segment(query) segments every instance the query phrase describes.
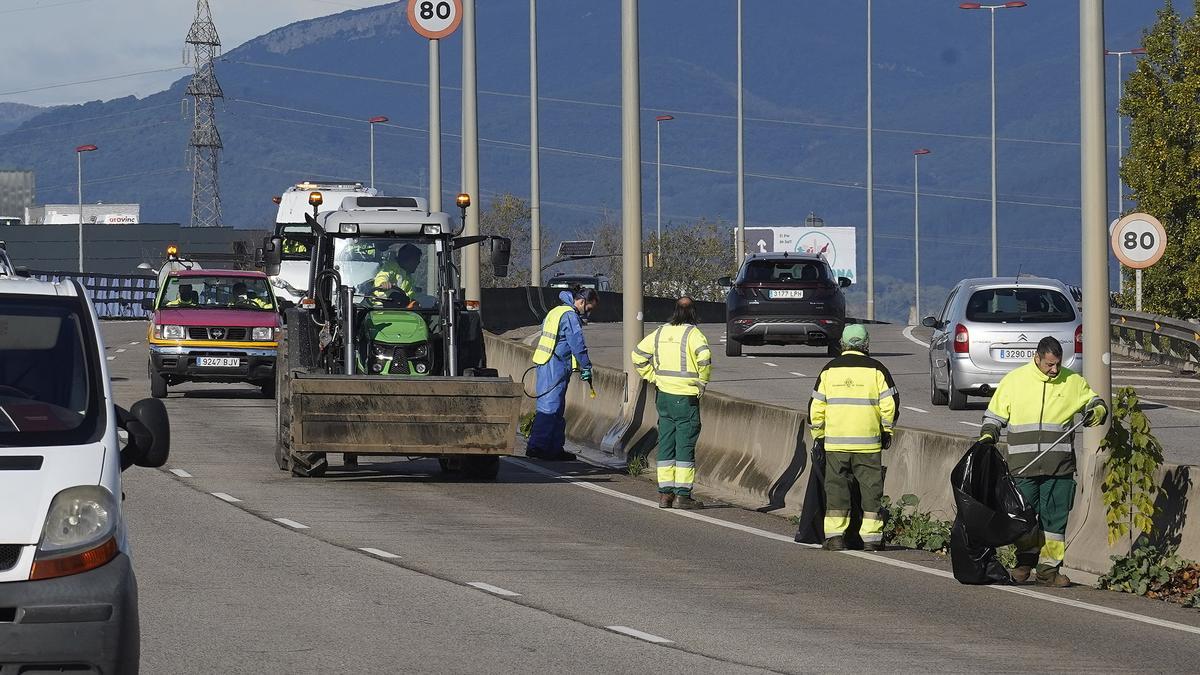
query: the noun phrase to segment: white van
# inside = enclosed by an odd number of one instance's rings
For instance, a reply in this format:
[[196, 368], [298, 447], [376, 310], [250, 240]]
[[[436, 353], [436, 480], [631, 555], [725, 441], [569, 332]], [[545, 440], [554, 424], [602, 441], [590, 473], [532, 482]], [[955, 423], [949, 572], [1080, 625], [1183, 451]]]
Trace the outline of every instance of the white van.
[[137, 672], [140, 648], [137, 591], [122, 514], [121, 471], [133, 465], [157, 467], [166, 463], [169, 445], [169, 427], [165, 407], [155, 399], [142, 400], [127, 411], [114, 403], [96, 311], [77, 282], [50, 283], [30, 279], [0, 278], [0, 672]]

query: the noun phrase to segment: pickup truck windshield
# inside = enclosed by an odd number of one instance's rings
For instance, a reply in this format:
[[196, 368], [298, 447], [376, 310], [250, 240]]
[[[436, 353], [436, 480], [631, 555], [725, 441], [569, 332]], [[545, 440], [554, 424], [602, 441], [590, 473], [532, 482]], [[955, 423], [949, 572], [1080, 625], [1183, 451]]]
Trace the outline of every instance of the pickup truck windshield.
[[97, 391], [99, 380], [95, 337], [90, 335], [90, 318], [81, 314], [82, 308], [77, 301], [56, 298], [18, 299], [9, 297], [0, 299], [0, 445], [52, 445], [80, 443], [87, 440], [96, 426], [101, 395]]
[[173, 276], [168, 279], [159, 301], [159, 308], [245, 309], [250, 310], [275, 311], [274, 299], [265, 279], [257, 277], [217, 276]]

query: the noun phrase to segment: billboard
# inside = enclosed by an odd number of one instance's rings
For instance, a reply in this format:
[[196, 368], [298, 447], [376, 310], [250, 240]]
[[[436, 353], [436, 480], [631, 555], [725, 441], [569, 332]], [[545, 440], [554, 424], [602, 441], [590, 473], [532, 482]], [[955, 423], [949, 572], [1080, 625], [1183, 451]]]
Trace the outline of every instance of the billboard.
[[747, 227], [745, 231], [746, 253], [793, 252], [818, 253], [825, 256], [836, 277], [846, 277], [857, 284], [857, 270], [856, 227]]

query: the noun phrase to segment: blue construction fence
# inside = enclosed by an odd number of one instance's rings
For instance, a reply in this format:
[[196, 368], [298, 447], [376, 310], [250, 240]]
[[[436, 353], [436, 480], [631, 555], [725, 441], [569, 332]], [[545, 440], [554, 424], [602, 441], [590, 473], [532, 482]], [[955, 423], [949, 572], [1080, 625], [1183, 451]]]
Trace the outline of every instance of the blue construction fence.
[[142, 299], [154, 299], [157, 292], [157, 277], [148, 275], [140, 275], [30, 271], [31, 277], [50, 282], [61, 282], [74, 279], [80, 282], [95, 305], [98, 316], [102, 319], [148, 319], [153, 313], [141, 307]]

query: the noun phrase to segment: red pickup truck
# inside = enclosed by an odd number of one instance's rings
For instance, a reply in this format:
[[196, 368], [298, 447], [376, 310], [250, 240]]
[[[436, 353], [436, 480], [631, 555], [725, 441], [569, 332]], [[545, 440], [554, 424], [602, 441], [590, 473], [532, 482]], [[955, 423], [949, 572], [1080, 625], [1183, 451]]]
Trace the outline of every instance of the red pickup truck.
[[148, 367], [152, 395], [157, 398], [166, 397], [169, 386], [187, 382], [244, 382], [259, 386], [264, 396], [275, 397], [275, 367], [281, 321], [277, 303], [265, 274], [256, 271], [195, 269], [173, 271], [167, 274], [153, 303], [153, 317], [148, 330], [149, 358]]

